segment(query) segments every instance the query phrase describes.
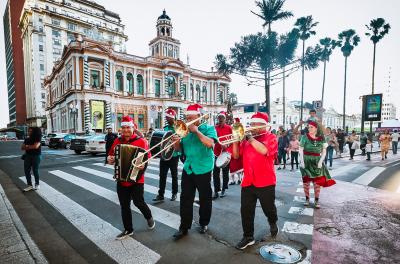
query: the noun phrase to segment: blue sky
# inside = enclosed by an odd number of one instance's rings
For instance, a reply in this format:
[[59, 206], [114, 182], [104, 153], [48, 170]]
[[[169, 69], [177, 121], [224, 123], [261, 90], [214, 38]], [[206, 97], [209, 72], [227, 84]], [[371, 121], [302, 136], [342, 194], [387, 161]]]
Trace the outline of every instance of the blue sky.
[[[143, 56], [148, 56], [148, 43], [156, 34], [155, 28], [156, 20], [164, 8], [172, 19], [174, 37], [181, 41], [181, 58], [186, 64], [186, 54], [190, 57], [191, 67], [208, 70], [212, 67], [217, 53], [227, 54], [230, 47], [244, 35], [262, 31], [262, 21], [250, 12], [256, 8], [253, 0], [213, 0], [192, 1], [184, 0], [155, 0], [149, 1], [95, 0], [110, 10], [120, 14], [122, 21], [126, 26], [125, 32], [129, 37], [127, 48], [128, 53]], [[283, 9], [294, 12], [294, 18], [274, 23], [272, 29], [281, 33], [289, 31], [298, 17], [312, 15], [319, 24], [315, 29], [318, 33], [305, 44], [313, 45], [325, 37], [337, 38], [338, 33], [351, 28], [355, 29], [361, 39], [359, 46], [355, 48], [348, 61], [348, 76], [347, 113], [359, 113], [361, 109], [360, 95], [369, 93], [371, 89], [372, 59], [373, 45], [365, 34], [366, 30], [365, 25], [373, 18], [382, 17], [393, 26], [390, 32], [377, 46], [377, 54], [375, 84], [377, 91], [383, 92], [388, 88], [389, 69], [391, 73], [391, 98], [398, 108], [398, 117], [400, 113], [400, 50], [400, 18], [398, 14], [400, 7], [400, 1], [392, 0], [337, 0], [333, 1], [311, 0], [287, 0]], [[332, 106], [341, 113], [343, 96], [344, 60], [340, 50], [335, 50], [327, 67], [326, 92], [326, 107]], [[0, 29], [0, 62], [0, 94], [0, 128], [8, 123], [8, 114], [4, 51], [3, 24]], [[239, 102], [259, 102], [264, 100], [264, 92], [262, 87], [248, 87], [242, 77], [232, 75], [231, 90], [238, 94]], [[305, 100], [312, 101], [320, 98], [322, 82], [322, 67], [305, 74]], [[287, 96], [289, 100], [299, 100], [301, 90], [301, 72], [299, 71], [287, 78]], [[283, 93], [279, 83], [271, 90], [271, 98], [279, 97]], [[6, 0], [0, 0], [0, 11], [3, 16]], [[299, 47], [298, 56], [302, 52]]]

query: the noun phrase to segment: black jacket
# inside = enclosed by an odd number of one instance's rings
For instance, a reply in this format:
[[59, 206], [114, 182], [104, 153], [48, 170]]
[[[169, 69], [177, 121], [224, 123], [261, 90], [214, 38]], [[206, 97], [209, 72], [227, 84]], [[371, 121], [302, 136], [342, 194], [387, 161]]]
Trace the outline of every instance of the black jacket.
[[106, 149], [108, 154], [108, 151], [112, 146], [114, 142], [114, 141], [118, 136], [117, 134], [113, 133], [109, 134], [107, 133], [105, 137], [106, 145]]

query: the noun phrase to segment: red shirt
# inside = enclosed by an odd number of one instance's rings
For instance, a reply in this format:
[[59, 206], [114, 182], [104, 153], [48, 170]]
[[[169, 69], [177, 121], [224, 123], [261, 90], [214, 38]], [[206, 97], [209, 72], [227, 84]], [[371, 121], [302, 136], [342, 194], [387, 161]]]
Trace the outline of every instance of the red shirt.
[[[136, 140], [137, 136], [136, 134], [133, 134], [129, 140], [127, 141], [122, 137], [118, 137], [114, 142], [108, 154], [110, 156], [114, 156], [115, 154], [115, 146], [119, 145], [120, 144], [129, 144], [135, 146], [140, 147], [146, 150], [150, 149], [149, 148], [147, 140], [143, 138], [140, 138]], [[135, 183], [129, 182], [122, 181], [119, 183], [123, 186], [128, 187], [133, 185]], [[138, 182], [135, 182], [138, 184], [144, 184], [144, 175], [141, 175], [141, 176]], [[148, 158], [150, 158], [151, 154], [149, 152], [148, 154]]]
[[276, 185], [276, 175], [274, 166], [274, 162], [278, 149], [278, 145], [277, 140], [275, 135], [269, 132], [261, 136], [254, 138], [258, 141], [262, 143], [267, 147], [268, 151], [266, 155], [263, 155], [257, 152], [251, 144], [246, 140], [241, 143], [240, 148], [240, 155], [243, 159], [243, 163], [244, 175], [241, 186], [244, 187], [250, 186], [252, 185], [256, 187], [264, 187], [274, 185]]
[[[224, 124], [225, 125], [216, 125], [215, 127], [217, 134], [218, 137], [224, 136], [232, 134], [232, 127], [228, 125]], [[222, 146], [218, 143], [216, 143], [214, 147], [214, 154], [215, 156], [219, 156], [221, 154], [222, 150]], [[224, 137], [219, 140], [221, 141], [227, 139]]]

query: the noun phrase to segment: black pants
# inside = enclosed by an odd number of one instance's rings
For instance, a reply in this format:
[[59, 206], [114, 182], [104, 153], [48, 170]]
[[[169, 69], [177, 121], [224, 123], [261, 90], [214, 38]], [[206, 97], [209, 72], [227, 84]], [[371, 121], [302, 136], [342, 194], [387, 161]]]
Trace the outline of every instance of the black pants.
[[341, 141], [338, 142], [339, 146], [339, 153], [342, 154], [344, 150], [344, 143]]
[[371, 152], [367, 152], [366, 154], [367, 156], [367, 160], [370, 160], [371, 158]]
[[39, 167], [41, 159], [41, 155], [37, 155], [27, 154], [25, 155], [24, 164], [24, 168], [25, 176], [27, 181], [27, 185], [32, 186], [31, 171], [32, 169], [35, 180], [35, 185], [39, 185]]
[[159, 185], [159, 195], [163, 197], [165, 192], [167, 176], [169, 169], [171, 171], [172, 179], [172, 194], [177, 194], [178, 192], [178, 168], [179, 156], [176, 156], [167, 161], [165, 160], [160, 159], [160, 167], [159, 178], [160, 176]]
[[117, 192], [120, 204], [123, 223], [125, 230], [129, 231], [133, 231], [132, 220], [132, 215], [130, 205], [132, 199], [134, 204], [141, 212], [146, 219], [152, 218], [151, 212], [148, 206], [144, 200], [144, 184], [134, 184], [128, 187], [121, 186], [120, 183], [117, 183]]
[[105, 161], [105, 165], [106, 164], [108, 163], [107, 159], [109, 151], [110, 151], [111, 147], [108, 148], [106, 147]]
[[285, 167], [286, 165], [286, 150], [284, 149], [278, 149], [278, 153], [279, 167], [282, 163], [282, 159], [283, 159], [283, 163]]
[[241, 214], [243, 233], [244, 237], [254, 237], [254, 222], [257, 199], [259, 199], [262, 209], [265, 215], [268, 219], [269, 225], [276, 223], [278, 219], [276, 206], [275, 205], [275, 186], [260, 187], [258, 188], [254, 186], [242, 187], [241, 194]]
[[203, 174], [189, 174], [183, 169], [182, 175], [181, 188], [182, 190], [180, 200], [180, 212], [181, 220], [180, 229], [185, 230], [190, 229], [192, 224], [193, 218], [193, 203], [195, 198], [196, 190], [197, 189], [199, 193], [199, 198], [200, 206], [199, 211], [200, 219], [199, 221], [200, 225], [205, 226], [209, 224], [211, 216], [212, 208], [212, 200], [211, 177], [211, 171], [207, 173]]
[[355, 153], [355, 149], [352, 149], [352, 144], [354, 143], [348, 143], [349, 148], [350, 152], [350, 158], [353, 159]]
[[362, 155], [365, 156], [366, 154], [366, 148], [365, 150], [366, 144], [360, 144], [360, 148], [362, 151]]
[[296, 151], [291, 151], [291, 167], [293, 170], [294, 160], [296, 163], [296, 168], [298, 168], [298, 154], [300, 154]]
[[[218, 192], [221, 191], [221, 185], [220, 174], [221, 168], [219, 168], [214, 164], [213, 176], [214, 188], [214, 192]], [[224, 190], [228, 189], [229, 175], [229, 163], [226, 167], [222, 168], [223, 181], [223, 185], [222, 190]]]

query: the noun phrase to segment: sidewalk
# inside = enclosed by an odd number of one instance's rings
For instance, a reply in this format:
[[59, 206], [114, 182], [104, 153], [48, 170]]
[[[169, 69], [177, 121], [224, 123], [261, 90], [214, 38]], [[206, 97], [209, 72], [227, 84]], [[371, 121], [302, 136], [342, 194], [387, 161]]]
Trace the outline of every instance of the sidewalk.
[[0, 238], [0, 263], [47, 263], [47, 262], [43, 255], [29, 235], [8, 199], [1, 185], [0, 186]]

